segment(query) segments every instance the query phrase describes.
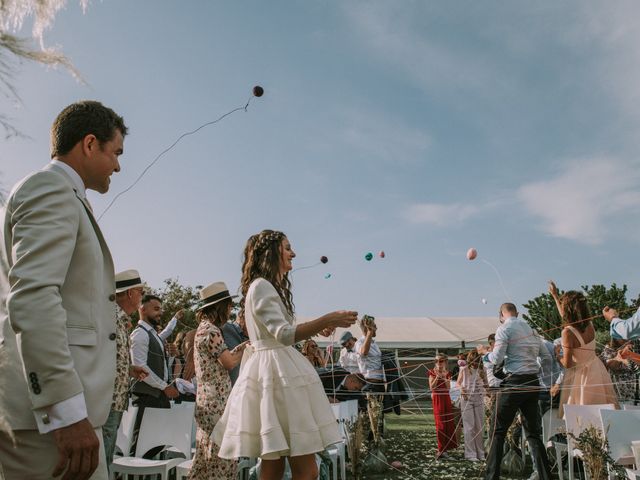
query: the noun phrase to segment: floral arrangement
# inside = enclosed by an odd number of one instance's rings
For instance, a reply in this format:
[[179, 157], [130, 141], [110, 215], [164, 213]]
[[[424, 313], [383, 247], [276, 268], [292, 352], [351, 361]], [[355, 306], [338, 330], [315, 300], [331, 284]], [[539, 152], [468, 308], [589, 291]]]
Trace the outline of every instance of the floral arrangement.
[[570, 432], [567, 433], [573, 440], [575, 448], [581, 449], [583, 460], [588, 477], [592, 480], [606, 480], [609, 478], [608, 473], [608, 466], [616, 478], [623, 479], [627, 478], [624, 467], [616, 463], [609, 453], [609, 446], [607, 438], [600, 429], [590, 424], [577, 436]]

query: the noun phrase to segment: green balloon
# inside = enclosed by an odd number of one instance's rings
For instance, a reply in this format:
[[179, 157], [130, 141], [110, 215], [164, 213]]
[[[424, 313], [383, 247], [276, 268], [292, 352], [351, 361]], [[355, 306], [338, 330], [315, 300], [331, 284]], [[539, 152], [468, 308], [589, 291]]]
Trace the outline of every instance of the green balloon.
[[365, 260], [367, 261], [371, 261], [373, 258], [373, 253], [369, 252], [365, 255]]

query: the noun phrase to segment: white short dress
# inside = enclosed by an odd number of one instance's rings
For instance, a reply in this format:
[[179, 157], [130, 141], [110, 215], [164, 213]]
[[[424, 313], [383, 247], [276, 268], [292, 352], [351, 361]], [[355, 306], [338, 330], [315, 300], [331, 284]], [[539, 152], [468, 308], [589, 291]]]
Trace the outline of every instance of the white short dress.
[[255, 457], [272, 460], [285, 456], [298, 456], [320, 452], [326, 447], [342, 440], [337, 423], [317, 372], [306, 358], [292, 346], [295, 338], [295, 321], [288, 313], [274, 286], [265, 279], [259, 278], [251, 283], [245, 301], [245, 315], [251, 346], [245, 350], [239, 377], [230, 394], [224, 413], [216, 425], [212, 435], [214, 442], [220, 446], [218, 455], [222, 458]]

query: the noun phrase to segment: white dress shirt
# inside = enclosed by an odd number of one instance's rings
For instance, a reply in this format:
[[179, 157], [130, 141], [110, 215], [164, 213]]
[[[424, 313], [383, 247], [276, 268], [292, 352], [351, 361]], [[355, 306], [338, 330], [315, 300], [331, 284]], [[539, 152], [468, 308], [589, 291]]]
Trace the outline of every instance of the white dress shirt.
[[172, 333], [177, 323], [177, 319], [173, 317], [165, 329], [159, 335], [153, 326], [142, 320], [137, 323], [139, 327], [132, 332], [130, 337], [131, 343], [131, 360], [133, 365], [144, 367], [148, 374], [142, 381], [152, 387], [163, 391], [168, 385], [168, 368], [166, 360], [163, 363], [163, 377], [161, 378], [150, 369], [147, 364], [147, 359], [149, 344], [149, 337], [147, 331], [151, 331], [154, 336], [158, 339], [162, 347], [163, 354], [164, 352], [164, 342]]
[[360, 371], [358, 363], [358, 355], [355, 350], [349, 350], [343, 347], [340, 352], [338, 364], [350, 373], [357, 373]]

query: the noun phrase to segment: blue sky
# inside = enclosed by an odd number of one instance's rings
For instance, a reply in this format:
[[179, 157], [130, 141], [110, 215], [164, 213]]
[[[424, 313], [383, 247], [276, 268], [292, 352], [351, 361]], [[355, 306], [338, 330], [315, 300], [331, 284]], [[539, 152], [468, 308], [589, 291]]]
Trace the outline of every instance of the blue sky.
[[[5, 188], [48, 161], [48, 130], [55, 115], [68, 103], [87, 98], [100, 100], [121, 114], [130, 128], [120, 173], [114, 176], [108, 195], [88, 194], [98, 213], [162, 151], [181, 134], [246, 103], [253, 85], [261, 84], [267, 93], [242, 111], [183, 140], [154, 166], [132, 191], [121, 197], [101, 221], [118, 269], [138, 268], [151, 285], [159, 286], [164, 278], [174, 277], [191, 286], [224, 279], [233, 290], [239, 285], [241, 252], [248, 236], [266, 227], [286, 231], [297, 254], [297, 266], [314, 265], [322, 254], [330, 257], [327, 265], [293, 273], [295, 301], [299, 315], [315, 315], [343, 307], [381, 316], [493, 315], [506, 296], [487, 260], [499, 270], [510, 298], [520, 304], [544, 291], [551, 277], [564, 289], [595, 283], [628, 284], [634, 297], [640, 289], [636, 273], [640, 202], [638, 144], [640, 125], [640, 6], [633, 2], [419, 2], [291, 1], [167, 2], [108, 0], [91, 3], [85, 13], [77, 2], [68, 2], [44, 37], [45, 45], [59, 45], [87, 81], [81, 85], [66, 72], [31, 64], [20, 65], [15, 78], [23, 104], [3, 101], [2, 108], [31, 139], [16, 138], [0, 143], [0, 180]], [[366, 252], [386, 251], [386, 259], [363, 260]], [[479, 258], [471, 263], [464, 257], [468, 247], [478, 248]]]

